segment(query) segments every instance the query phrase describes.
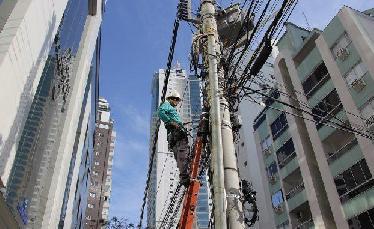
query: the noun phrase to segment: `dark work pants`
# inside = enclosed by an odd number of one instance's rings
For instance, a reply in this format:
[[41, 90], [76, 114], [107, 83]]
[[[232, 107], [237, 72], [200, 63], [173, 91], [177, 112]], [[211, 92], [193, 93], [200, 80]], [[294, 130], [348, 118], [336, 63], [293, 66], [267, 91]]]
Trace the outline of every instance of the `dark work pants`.
[[186, 133], [179, 129], [173, 128], [168, 128], [168, 134], [169, 150], [174, 153], [174, 157], [177, 163], [177, 166], [179, 170], [181, 178], [182, 177], [188, 175], [189, 160], [187, 159], [190, 149], [190, 148], [188, 144], [188, 138], [187, 133]]

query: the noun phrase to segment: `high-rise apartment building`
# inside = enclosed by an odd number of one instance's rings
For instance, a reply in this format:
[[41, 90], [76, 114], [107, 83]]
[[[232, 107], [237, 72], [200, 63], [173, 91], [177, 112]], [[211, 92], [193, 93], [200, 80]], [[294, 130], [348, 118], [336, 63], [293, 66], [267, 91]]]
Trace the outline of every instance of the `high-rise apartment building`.
[[[179, 172], [174, 159], [173, 153], [168, 150], [167, 133], [163, 123], [162, 122], [158, 134], [158, 139], [151, 178], [150, 188], [149, 189], [147, 206], [148, 210], [147, 212], [148, 228], [158, 228], [166, 212], [166, 207], [170, 202], [170, 198], [173, 194], [179, 180]], [[180, 113], [184, 123], [192, 123], [188, 128], [196, 127], [200, 119], [201, 110], [200, 81], [195, 76], [187, 77], [186, 71], [178, 66], [171, 70], [168, 86], [168, 91], [177, 90], [181, 95], [183, 100], [177, 109]], [[157, 110], [161, 100], [161, 94], [164, 83], [165, 74], [165, 70], [161, 69], [154, 75], [152, 86], [152, 105], [151, 128], [151, 138], [152, 140], [158, 118]], [[197, 224], [202, 228], [207, 228], [209, 220], [208, 195], [208, 190], [205, 182], [200, 192], [197, 213]], [[196, 128], [190, 133], [196, 135]], [[150, 150], [152, 149], [152, 141], [151, 143]], [[192, 144], [192, 138], [189, 143]]]
[[[1, 18], [0, 23], [0, 41], [2, 45], [0, 52], [0, 73], [2, 81], [0, 96], [7, 99], [1, 100], [0, 105], [9, 111], [0, 110], [0, 175], [6, 186], [6, 201], [21, 218], [21, 223], [25, 228], [43, 228], [64, 227], [76, 217], [72, 215], [76, 191], [83, 187], [83, 183], [77, 183], [82, 158], [87, 156], [83, 151], [89, 120], [96, 115], [93, 110], [97, 94], [97, 71], [100, 42], [99, 34], [104, 4], [101, 0], [62, 0], [57, 2], [41, 1], [0, 1]], [[84, 212], [80, 211], [80, 219]]]
[[[279, 54], [274, 63], [278, 86], [270, 94], [274, 99], [268, 98], [265, 108], [256, 119], [254, 125], [258, 153], [264, 157], [262, 179], [269, 181], [268, 200], [271, 200], [277, 228], [341, 228], [345, 229], [374, 228], [374, 206], [372, 202], [374, 186], [373, 178], [374, 166], [374, 147], [372, 137], [374, 111], [373, 107], [374, 95], [374, 36], [372, 32], [374, 27], [374, 9], [361, 12], [344, 6], [323, 31], [317, 30], [307, 30], [290, 23], [286, 24], [286, 32], [278, 43]], [[293, 108], [280, 104], [277, 99], [292, 105]]]
[[[188, 79], [190, 94], [191, 119], [191, 134], [195, 140], [195, 136], [196, 137], [202, 111], [201, 90], [201, 80], [195, 75], [190, 75]], [[210, 216], [209, 213], [210, 209], [209, 208], [209, 192], [207, 180], [207, 175], [203, 174], [200, 178], [201, 182], [201, 185], [199, 193], [197, 207], [196, 211], [197, 215], [196, 226], [197, 224], [198, 229], [208, 229]]]
[[111, 118], [109, 103], [103, 98], [99, 98], [98, 113], [94, 137], [94, 150], [93, 161], [91, 167], [91, 175], [87, 205], [85, 217], [85, 224], [84, 228], [103, 228], [109, 217], [109, 204], [111, 192], [112, 170], [114, 150], [114, 146], [116, 135], [115, 131], [113, 129], [113, 121]]
[[[274, 220], [272, 216], [272, 209], [266, 201], [266, 191], [268, 188], [268, 183], [261, 178], [261, 166], [263, 163], [263, 158], [257, 153], [253, 128], [253, 123], [256, 117], [262, 108], [249, 100], [243, 99], [239, 105], [239, 112], [242, 122], [242, 126], [239, 131], [238, 140], [235, 147], [238, 161], [237, 165], [239, 171], [240, 179], [248, 181], [252, 184], [254, 190], [257, 192], [256, 197], [256, 202], [259, 209], [260, 209], [261, 215], [253, 227], [254, 228], [275, 228]], [[258, 77], [260, 83], [269, 84], [274, 80], [274, 73], [273, 66], [276, 50], [271, 57], [267, 60]], [[251, 86], [254, 90], [260, 89], [260, 85], [252, 83]]]
[[84, 213], [86, 211], [87, 205], [89, 181], [92, 175], [91, 165], [93, 161], [94, 149], [94, 138], [97, 115], [97, 111], [99, 102], [99, 73], [101, 36], [99, 35], [93, 57], [91, 63], [91, 69], [89, 75], [89, 82], [86, 86], [82, 109], [80, 116], [74, 145], [74, 149], [70, 163], [68, 176], [61, 213], [59, 227], [70, 228], [83, 228], [85, 224]]

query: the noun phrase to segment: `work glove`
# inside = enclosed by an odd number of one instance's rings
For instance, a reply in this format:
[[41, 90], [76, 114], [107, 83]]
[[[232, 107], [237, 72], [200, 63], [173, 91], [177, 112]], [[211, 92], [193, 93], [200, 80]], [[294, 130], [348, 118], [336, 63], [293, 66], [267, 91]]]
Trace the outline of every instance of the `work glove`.
[[173, 121], [169, 124], [172, 126], [176, 128], [177, 129], [181, 128], [180, 127], [180, 125], [176, 122]]

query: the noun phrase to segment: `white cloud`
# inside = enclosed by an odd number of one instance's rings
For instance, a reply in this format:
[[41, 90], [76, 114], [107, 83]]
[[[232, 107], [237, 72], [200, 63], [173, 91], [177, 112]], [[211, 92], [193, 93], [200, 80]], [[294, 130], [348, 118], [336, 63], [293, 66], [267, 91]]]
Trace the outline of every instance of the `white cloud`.
[[144, 111], [142, 111], [135, 107], [131, 105], [126, 105], [128, 106], [120, 107], [119, 109], [121, 117], [126, 126], [127, 127], [139, 134], [143, 135], [144, 136], [148, 136], [149, 132], [149, 115]]
[[144, 187], [145, 187], [146, 171], [148, 167], [148, 139], [134, 136], [126, 135], [121, 130], [117, 135], [114, 159], [112, 193], [111, 199], [110, 216], [114, 216], [127, 218], [131, 222], [136, 224], [140, 213], [140, 209], [142, 202]]

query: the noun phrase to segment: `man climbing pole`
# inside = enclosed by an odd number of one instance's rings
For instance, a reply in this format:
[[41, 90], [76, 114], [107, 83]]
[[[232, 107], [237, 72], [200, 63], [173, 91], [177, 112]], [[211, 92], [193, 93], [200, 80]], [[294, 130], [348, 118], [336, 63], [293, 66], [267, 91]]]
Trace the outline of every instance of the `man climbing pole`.
[[181, 101], [181, 97], [177, 91], [174, 90], [166, 97], [166, 101], [160, 105], [158, 112], [159, 117], [164, 123], [167, 130], [167, 138], [168, 142], [169, 150], [174, 153], [174, 157], [175, 157], [180, 174], [180, 181], [182, 185], [188, 185], [189, 181], [188, 164], [186, 160], [189, 152], [188, 137], [187, 130], [183, 127], [183, 123], [181, 118], [176, 108]]

